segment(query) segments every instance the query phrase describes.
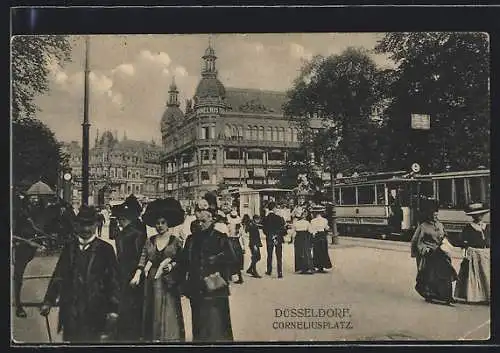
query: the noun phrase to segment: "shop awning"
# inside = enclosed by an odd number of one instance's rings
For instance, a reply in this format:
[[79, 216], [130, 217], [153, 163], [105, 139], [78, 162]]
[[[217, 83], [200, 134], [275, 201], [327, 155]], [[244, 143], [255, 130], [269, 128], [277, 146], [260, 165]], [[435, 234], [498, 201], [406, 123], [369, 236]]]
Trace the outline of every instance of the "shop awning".
[[246, 178], [248, 177], [248, 173], [246, 169], [239, 169], [229, 168], [225, 168], [223, 171], [223, 177], [226, 178], [231, 178], [235, 179], [240, 178]]

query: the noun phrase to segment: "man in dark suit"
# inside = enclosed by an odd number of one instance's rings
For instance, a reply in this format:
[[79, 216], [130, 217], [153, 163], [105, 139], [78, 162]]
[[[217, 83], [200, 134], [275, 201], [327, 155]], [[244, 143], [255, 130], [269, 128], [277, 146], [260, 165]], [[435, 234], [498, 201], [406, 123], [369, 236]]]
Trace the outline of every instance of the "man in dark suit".
[[272, 200], [267, 206], [269, 211], [268, 215], [264, 217], [263, 224], [263, 231], [266, 236], [267, 258], [267, 268], [266, 275], [271, 275], [272, 271], [272, 266], [273, 250], [275, 249], [276, 253], [278, 278], [283, 278], [282, 265], [282, 245], [284, 241], [284, 236], [286, 231], [284, 219], [275, 213], [276, 204]]
[[117, 235], [115, 239], [120, 278], [121, 288], [120, 306], [118, 324], [118, 339], [124, 341], [139, 341], [140, 337], [141, 329], [143, 294], [143, 286], [133, 287], [129, 284], [136, 271], [143, 248], [147, 239], [147, 235], [143, 228], [137, 225], [138, 223], [136, 210], [131, 207], [126, 202], [115, 207], [114, 213], [122, 230]]
[[87, 343], [98, 342], [111, 333], [118, 317], [118, 313], [120, 290], [118, 268], [113, 247], [104, 241], [96, 237], [97, 219], [97, 213], [94, 208], [82, 205], [75, 220], [78, 224], [78, 232], [76, 237], [64, 246], [49, 284], [40, 313], [43, 317], [49, 314], [51, 306], [54, 306], [59, 298], [59, 318], [58, 331], [63, 331], [63, 340], [69, 342], [76, 342]]

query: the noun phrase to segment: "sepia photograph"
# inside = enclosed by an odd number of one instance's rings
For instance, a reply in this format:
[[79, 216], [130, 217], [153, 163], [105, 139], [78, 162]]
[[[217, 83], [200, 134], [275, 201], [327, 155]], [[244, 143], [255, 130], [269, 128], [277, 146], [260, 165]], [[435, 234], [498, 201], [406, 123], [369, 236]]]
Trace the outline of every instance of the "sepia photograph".
[[11, 345], [99, 344], [138, 345], [161, 344], [284, 342], [485, 341], [491, 337], [490, 282], [490, 37], [483, 32], [251, 33], [86, 35], [23, 35], [11, 37]]

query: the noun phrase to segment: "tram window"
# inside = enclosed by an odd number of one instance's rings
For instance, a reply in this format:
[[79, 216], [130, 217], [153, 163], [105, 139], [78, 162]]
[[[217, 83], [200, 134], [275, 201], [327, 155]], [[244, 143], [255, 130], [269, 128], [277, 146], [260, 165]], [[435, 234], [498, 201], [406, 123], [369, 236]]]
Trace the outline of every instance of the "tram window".
[[339, 188], [335, 188], [335, 200], [336, 204], [340, 204], [341, 203], [340, 200], [340, 194], [339, 190], [340, 192]]
[[458, 179], [454, 179], [455, 183], [455, 196], [456, 194], [455, 202], [455, 206], [459, 208], [463, 208], [467, 205], [465, 192], [464, 179], [462, 178]]
[[429, 198], [433, 198], [434, 197], [433, 182], [431, 181], [424, 181], [420, 183], [420, 193], [421, 195]]
[[481, 179], [479, 178], [469, 178], [467, 179], [466, 180], [466, 197], [467, 203], [482, 202], [486, 202], [486, 195], [483, 195], [481, 184]]
[[452, 199], [452, 180], [450, 179], [441, 179], [443, 180], [438, 180], [439, 197], [439, 203], [441, 208], [450, 208], [453, 206]]
[[369, 185], [371, 186], [358, 186], [358, 204], [374, 204], [375, 202], [375, 194], [374, 185]]
[[342, 188], [342, 204], [345, 205], [352, 205], [356, 204], [355, 188], [353, 187], [349, 187], [345, 188]]
[[376, 187], [376, 194], [377, 204], [380, 205], [384, 205], [385, 203], [385, 185], [383, 184], [377, 184]]

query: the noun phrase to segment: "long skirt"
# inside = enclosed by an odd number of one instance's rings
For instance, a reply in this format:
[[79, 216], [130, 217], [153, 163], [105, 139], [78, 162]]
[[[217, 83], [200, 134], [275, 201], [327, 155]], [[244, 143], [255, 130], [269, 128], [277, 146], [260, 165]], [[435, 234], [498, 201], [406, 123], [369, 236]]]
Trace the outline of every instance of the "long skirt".
[[210, 342], [233, 341], [233, 336], [229, 305], [229, 298], [227, 297], [193, 297], [190, 299], [192, 314], [193, 342]]
[[314, 236], [313, 241], [313, 261], [314, 267], [321, 269], [332, 269], [332, 264], [329, 256], [328, 249], [328, 242], [326, 232], [319, 232]]
[[142, 284], [138, 287], [134, 288], [129, 285], [129, 281], [123, 282], [121, 291], [119, 315], [118, 319], [117, 336], [118, 340], [122, 341], [135, 342], [139, 341], [141, 336], [141, 325], [143, 312], [142, 309], [144, 301], [144, 287]]
[[469, 248], [466, 253], [466, 257], [462, 261], [454, 294], [456, 298], [462, 299], [471, 303], [490, 302], [490, 249], [481, 249]]
[[162, 278], [155, 280], [154, 275], [156, 272], [156, 268], [151, 268], [148, 277], [145, 282], [143, 320], [143, 327], [142, 331], [144, 340], [151, 342], [185, 341], [185, 332], [183, 315], [179, 290], [176, 288], [168, 288]]
[[312, 246], [312, 238], [309, 232], [305, 231], [300, 231], [296, 233], [294, 243], [295, 265], [295, 271], [308, 271], [313, 269]]
[[238, 261], [237, 262], [234, 266], [232, 266], [230, 271], [230, 275], [238, 274], [244, 267], [244, 259], [243, 250], [242, 248], [238, 237], [228, 237], [229, 241], [230, 239], [230, 244], [235, 254]]
[[419, 259], [419, 268], [417, 276], [415, 290], [423, 297], [427, 299], [434, 299], [444, 301], [450, 301], [452, 298], [452, 282], [457, 279], [457, 274], [451, 263], [450, 257], [439, 248], [438, 248], [429, 254]]

